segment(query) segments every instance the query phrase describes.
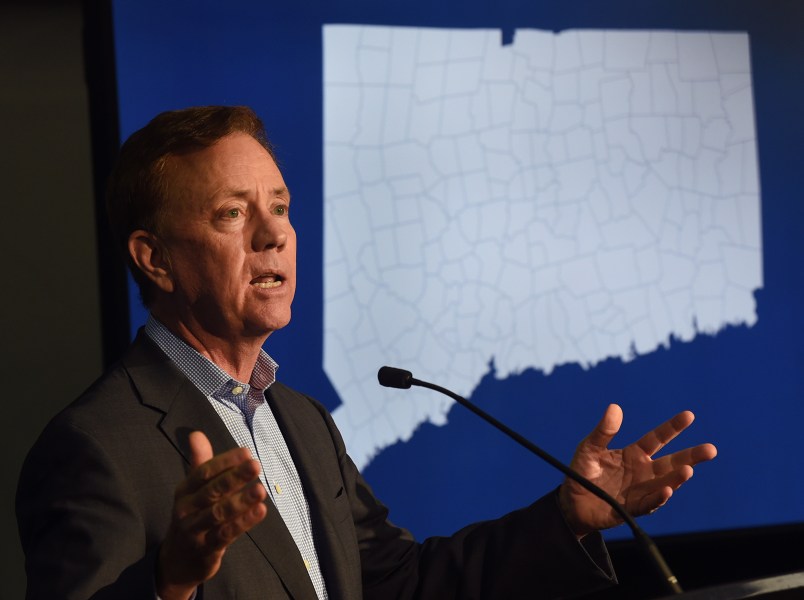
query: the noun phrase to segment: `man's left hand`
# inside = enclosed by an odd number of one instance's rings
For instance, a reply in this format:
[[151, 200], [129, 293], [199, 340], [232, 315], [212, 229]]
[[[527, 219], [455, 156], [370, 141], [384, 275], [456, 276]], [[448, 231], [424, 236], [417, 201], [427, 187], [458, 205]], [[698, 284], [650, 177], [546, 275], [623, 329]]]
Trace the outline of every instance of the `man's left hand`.
[[[681, 412], [646, 434], [636, 442], [618, 450], [608, 450], [608, 445], [619, 430], [624, 416], [619, 406], [612, 404], [592, 432], [579, 444], [570, 466], [615, 498], [634, 517], [650, 513], [666, 503], [676, 489], [693, 476], [693, 465], [715, 458], [718, 450], [711, 444], [703, 444], [677, 451], [653, 460], [653, 456], [693, 422], [694, 414], [688, 411]], [[572, 479], [567, 478], [560, 488], [560, 505], [567, 521], [576, 534], [581, 537], [591, 532], [616, 526], [622, 522], [621, 517], [608, 505]]]

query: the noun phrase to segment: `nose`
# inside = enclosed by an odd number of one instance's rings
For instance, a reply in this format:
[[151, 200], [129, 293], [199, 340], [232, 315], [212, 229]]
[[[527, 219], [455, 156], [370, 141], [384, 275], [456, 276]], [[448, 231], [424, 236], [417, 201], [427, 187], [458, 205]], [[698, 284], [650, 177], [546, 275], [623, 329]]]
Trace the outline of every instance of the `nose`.
[[278, 216], [266, 210], [260, 217], [253, 238], [254, 251], [261, 251], [267, 249], [276, 249], [281, 250], [286, 244], [292, 228], [287, 216]]

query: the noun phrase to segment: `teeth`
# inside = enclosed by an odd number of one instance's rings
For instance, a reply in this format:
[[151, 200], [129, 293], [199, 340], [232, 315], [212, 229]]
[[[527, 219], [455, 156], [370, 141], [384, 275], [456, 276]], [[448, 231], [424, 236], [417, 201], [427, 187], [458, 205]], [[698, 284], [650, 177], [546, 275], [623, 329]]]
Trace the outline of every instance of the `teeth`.
[[279, 287], [281, 285], [281, 281], [268, 281], [266, 282], [257, 282], [253, 284], [256, 287], [263, 289], [267, 289]]

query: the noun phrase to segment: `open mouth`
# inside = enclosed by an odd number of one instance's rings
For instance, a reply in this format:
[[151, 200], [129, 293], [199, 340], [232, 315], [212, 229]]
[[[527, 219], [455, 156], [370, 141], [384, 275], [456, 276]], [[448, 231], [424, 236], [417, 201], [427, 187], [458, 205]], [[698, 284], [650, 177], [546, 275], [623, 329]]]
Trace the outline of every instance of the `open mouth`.
[[261, 289], [269, 289], [276, 288], [282, 285], [283, 281], [283, 277], [277, 274], [266, 274], [255, 278], [250, 281], [250, 285], [254, 286]]

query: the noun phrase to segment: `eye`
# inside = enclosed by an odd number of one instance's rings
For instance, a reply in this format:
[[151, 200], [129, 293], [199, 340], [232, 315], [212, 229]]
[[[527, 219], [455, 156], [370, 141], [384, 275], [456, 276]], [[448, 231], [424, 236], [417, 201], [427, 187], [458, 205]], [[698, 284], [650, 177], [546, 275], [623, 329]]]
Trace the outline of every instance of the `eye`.
[[224, 216], [227, 218], [234, 219], [240, 216], [241, 213], [239, 208], [232, 208], [225, 211]]
[[273, 208], [273, 214], [277, 216], [285, 216], [287, 215], [289, 211], [289, 207], [286, 205], [278, 205]]

